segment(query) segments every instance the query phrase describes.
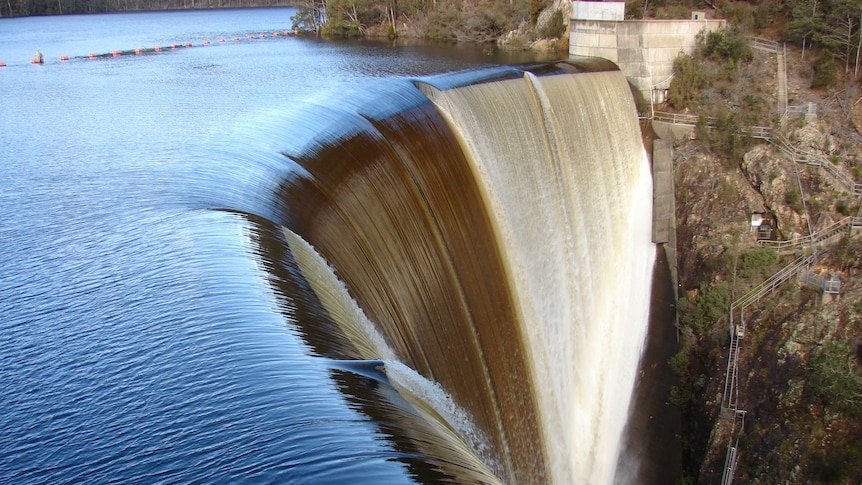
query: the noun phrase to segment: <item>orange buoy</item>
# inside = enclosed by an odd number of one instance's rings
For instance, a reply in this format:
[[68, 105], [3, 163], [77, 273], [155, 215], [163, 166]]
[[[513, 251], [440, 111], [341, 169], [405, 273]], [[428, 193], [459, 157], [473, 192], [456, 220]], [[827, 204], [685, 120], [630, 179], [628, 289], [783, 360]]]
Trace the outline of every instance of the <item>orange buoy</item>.
[[140, 55], [142, 52], [142, 48], [138, 47], [134, 49], [134, 51], [136, 55]]
[[69, 56], [65, 55], [62, 55], [59, 57], [60, 61], [67, 61], [69, 60]]
[[161, 51], [161, 47], [160, 45], [156, 45], [154, 49], [157, 52]]
[[175, 49], [179, 46], [178, 45], [174, 43], [175, 44], [171, 44], [171, 48], [174, 49]]
[[222, 37], [221, 36], [218, 40], [219, 43], [224, 43], [225, 41], [226, 40]]
[[7, 66], [5, 62], [1, 61], [0, 62], [0, 67], [5, 67]]
[[298, 29], [294, 29], [294, 35], [298, 35], [299, 33]]
[[265, 36], [265, 34], [261, 33], [259, 33], [259, 38], [264, 38]]
[[285, 30], [283, 33], [284, 36], [289, 36], [290, 32], [289, 30]]
[[120, 51], [118, 50], [112, 50], [112, 56], [116, 57], [119, 56], [120, 56]]
[[91, 52], [89, 53], [88, 54], [88, 58], [92, 59], [96, 57], [96, 54], [92, 52]]
[[273, 37], [275, 37], [279, 36], [279, 32], [275, 31], [274, 33], [273, 31]]
[[204, 45], [208, 45], [210, 44], [210, 40], [209, 39], [205, 39], [203, 42]]
[[253, 36], [252, 34], [248, 34], [247, 37], [247, 39], [251, 40], [252, 38], [253, 40]]
[[239, 36], [235, 36], [237, 35], [233, 36], [233, 39], [234, 41], [238, 41], [239, 40]]
[[191, 42], [187, 42], [183, 45], [186, 47], [192, 47], [192, 43]]

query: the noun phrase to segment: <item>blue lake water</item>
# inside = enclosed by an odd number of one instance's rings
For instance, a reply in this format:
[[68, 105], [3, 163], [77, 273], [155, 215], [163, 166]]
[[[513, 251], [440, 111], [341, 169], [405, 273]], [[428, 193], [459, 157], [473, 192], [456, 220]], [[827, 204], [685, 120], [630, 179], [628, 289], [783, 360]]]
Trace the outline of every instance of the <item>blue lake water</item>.
[[[287, 169], [278, 163], [279, 151], [315, 131], [315, 119], [302, 114], [367, 98], [418, 77], [527, 60], [486, 54], [479, 48], [320, 40], [314, 38], [270, 36], [290, 27], [291, 9], [248, 9], [0, 19], [0, 105], [0, 383], [0, 483], [193, 483], [264, 482], [298, 483], [434, 481], [436, 476], [409, 464], [387, 433], [344, 392], [352, 383], [317, 356], [292, 320], [290, 306], [272, 287], [273, 274], [260, 257], [260, 229], [244, 213], [262, 215], [305, 207], [280, 207], [272, 198]], [[87, 54], [189, 42], [195, 46], [153, 53], [86, 59]], [[45, 56], [44, 65], [31, 65], [28, 60], [38, 48]], [[245, 39], [264, 31], [268, 38]]]

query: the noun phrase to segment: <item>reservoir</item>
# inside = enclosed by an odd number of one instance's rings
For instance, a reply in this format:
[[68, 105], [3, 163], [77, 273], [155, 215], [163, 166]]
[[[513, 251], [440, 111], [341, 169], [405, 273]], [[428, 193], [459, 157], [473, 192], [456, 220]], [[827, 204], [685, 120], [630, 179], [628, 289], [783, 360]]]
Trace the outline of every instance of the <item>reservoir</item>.
[[[0, 483], [613, 483], [647, 325], [654, 247], [650, 242], [651, 182], [631, 94], [621, 73], [595, 63], [574, 64], [468, 46], [319, 39], [290, 32], [292, 8], [279, 8], [0, 19], [0, 176], [0, 382]], [[29, 64], [37, 49], [45, 63]]]

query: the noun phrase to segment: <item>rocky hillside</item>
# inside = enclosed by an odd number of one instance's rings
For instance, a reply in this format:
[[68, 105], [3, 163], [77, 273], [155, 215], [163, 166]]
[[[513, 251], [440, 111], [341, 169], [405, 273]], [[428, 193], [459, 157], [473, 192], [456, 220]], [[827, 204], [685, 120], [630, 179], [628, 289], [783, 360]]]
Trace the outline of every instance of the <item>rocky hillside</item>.
[[[675, 166], [677, 237], [681, 296], [678, 307], [681, 334], [680, 351], [670, 362], [682, 379], [670, 398], [682, 407], [685, 474], [680, 483], [720, 483], [725, 461], [728, 420], [720, 418], [729, 343], [728, 308], [733, 301], [800, 256], [812, 254], [810, 246], [785, 255], [760, 247], [750, 223], [752, 214], [760, 214], [773, 229], [772, 239], [791, 239], [822, 230], [850, 216], [860, 215], [860, 202], [823, 169], [795, 163], [774, 145], [760, 140], [722, 140], [721, 127], [710, 130], [702, 127], [675, 143]], [[746, 411], [745, 426], [739, 440], [739, 459], [734, 483], [860, 483], [862, 479], [862, 230], [852, 235], [848, 229], [815, 247], [819, 256], [810, 271], [816, 276], [840, 281], [840, 291], [835, 297], [794, 277], [745, 310], [746, 329], [739, 356], [739, 408]], [[862, 137], [853, 122], [860, 109], [851, 92], [858, 86], [852, 81], [830, 90], [811, 90], [811, 66], [799, 60], [802, 52], [788, 49], [789, 104], [816, 103], [817, 115], [791, 117], [775, 126], [791, 147], [818, 156], [861, 183]], [[750, 70], [749, 92], [770, 92], [775, 80], [775, 54], [756, 53], [741, 68]], [[727, 93], [701, 93], [709, 99], [741, 99], [740, 104], [758, 101]], [[733, 89], [731, 83], [716, 83], [719, 89]], [[764, 106], [776, 106], [774, 97]]]

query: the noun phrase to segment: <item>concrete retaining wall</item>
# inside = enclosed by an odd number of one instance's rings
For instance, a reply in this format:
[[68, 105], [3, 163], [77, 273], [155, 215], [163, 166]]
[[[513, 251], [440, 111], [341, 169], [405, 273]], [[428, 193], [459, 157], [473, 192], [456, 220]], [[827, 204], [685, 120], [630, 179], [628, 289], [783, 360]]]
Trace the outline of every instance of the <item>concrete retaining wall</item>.
[[587, 56], [609, 59], [618, 65], [631, 84], [643, 94], [645, 99], [649, 100], [652, 94], [654, 102], [663, 102], [673, 71], [673, 62], [680, 52], [692, 53], [695, 47], [697, 34], [702, 30], [713, 31], [719, 29], [725, 25], [725, 20], [639, 20], [617, 21], [571, 19], [569, 55], [573, 57]]
[[572, 18], [576, 19], [595, 20], [624, 20], [625, 14], [625, 2], [605, 2], [583, 1], [574, 1], [572, 4]]

